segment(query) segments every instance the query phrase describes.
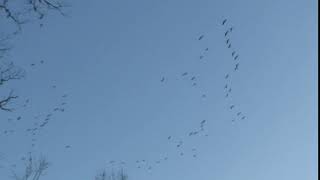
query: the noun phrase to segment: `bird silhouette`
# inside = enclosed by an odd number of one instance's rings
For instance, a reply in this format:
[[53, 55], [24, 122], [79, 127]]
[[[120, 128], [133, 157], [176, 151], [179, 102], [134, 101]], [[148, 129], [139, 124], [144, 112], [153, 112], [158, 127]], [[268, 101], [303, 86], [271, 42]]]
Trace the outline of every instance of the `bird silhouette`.
[[235, 71], [239, 69], [239, 64], [238, 62], [235, 66], [235, 70], [234, 68]]
[[222, 23], [222, 25], [226, 25], [225, 24], [227, 21], [227, 19], [224, 19]]
[[201, 35], [198, 39], [198, 40], [202, 40], [204, 37], [204, 35]]
[[229, 35], [229, 30], [225, 32], [224, 36], [227, 37], [228, 33]]

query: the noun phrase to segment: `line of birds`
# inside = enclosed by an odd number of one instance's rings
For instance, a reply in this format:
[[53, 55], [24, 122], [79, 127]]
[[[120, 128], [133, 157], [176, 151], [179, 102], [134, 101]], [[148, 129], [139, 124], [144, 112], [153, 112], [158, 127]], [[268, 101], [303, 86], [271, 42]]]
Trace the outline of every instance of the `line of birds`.
[[[65, 94], [61, 96], [62, 98], [62, 102], [60, 103], [55, 107], [48, 113], [44, 115], [38, 115], [33, 117], [34, 121], [35, 120], [37, 121], [33, 123], [32, 127], [25, 129], [25, 130], [28, 134], [32, 136], [31, 143], [32, 141], [31, 146], [34, 147], [35, 145], [36, 139], [35, 137], [41, 129], [45, 128], [48, 124], [55, 113], [60, 112], [64, 112], [65, 110], [65, 106], [67, 105], [66, 100], [66, 99], [68, 96], [69, 95]], [[22, 116], [19, 116], [15, 118], [8, 118], [7, 121], [14, 126], [15, 126], [17, 122], [21, 121], [23, 119]], [[0, 134], [8, 136], [13, 134], [17, 131], [16, 130], [12, 128], [10, 129], [6, 129]], [[30, 103], [30, 101], [28, 98], [23, 106], [23, 107], [27, 107], [28, 103]], [[69, 145], [68, 148], [70, 147]]]
[[[239, 59], [239, 55], [237, 51], [233, 49], [233, 46], [231, 42], [231, 33], [233, 32], [234, 28], [233, 26], [228, 26], [228, 19], [224, 19], [222, 22], [222, 26], [225, 28], [224, 35], [225, 40], [226, 48], [230, 50], [231, 56], [234, 62], [233, 70], [232, 72], [233, 74], [237, 72], [239, 69], [240, 64]], [[224, 93], [225, 98], [229, 98], [232, 92], [232, 88], [230, 84], [231, 78], [231, 73], [229, 72], [224, 77], [226, 82], [224, 88]], [[237, 120], [242, 120], [246, 119], [246, 117], [241, 111], [237, 111], [236, 114], [236, 116], [231, 120], [234, 124]], [[229, 105], [229, 107], [230, 110], [234, 111], [236, 110], [236, 106], [233, 104]]]
[[[205, 133], [205, 129], [207, 121], [203, 120], [199, 123], [199, 127], [186, 133], [185, 132], [184, 138], [174, 138], [173, 136], [169, 136], [166, 138], [168, 142], [174, 146], [176, 150], [176, 155], [180, 156], [180, 157], [184, 156], [189, 155], [194, 158], [198, 158], [198, 153], [197, 148], [193, 148], [190, 150], [184, 149], [184, 146], [187, 138], [191, 138], [192, 136], [196, 136], [201, 137], [202, 134], [205, 138], [209, 135]], [[168, 161], [170, 159], [168, 155], [164, 155], [160, 158], [152, 160], [142, 159], [138, 159], [133, 162], [119, 161], [112, 160], [107, 163], [109, 168], [113, 168], [118, 166], [122, 167], [130, 164], [139, 169], [150, 171], [161, 164]]]

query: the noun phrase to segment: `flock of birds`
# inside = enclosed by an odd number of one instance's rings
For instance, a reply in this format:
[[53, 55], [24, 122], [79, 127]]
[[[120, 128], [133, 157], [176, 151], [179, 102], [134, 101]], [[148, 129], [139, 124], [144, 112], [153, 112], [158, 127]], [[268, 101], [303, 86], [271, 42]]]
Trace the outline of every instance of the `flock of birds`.
[[[30, 120], [30, 118], [32, 118], [33, 122], [29, 128], [24, 129], [26, 136], [30, 138], [30, 150], [28, 153], [30, 154], [36, 146], [41, 131], [48, 126], [48, 125], [54, 118], [58, 113], [62, 113], [66, 111], [67, 106], [68, 94], [62, 94], [59, 98], [58, 97], [59, 101], [55, 106], [51, 107], [49, 111], [45, 113], [41, 113], [33, 116], [34, 117], [25, 117], [23, 115], [19, 115], [15, 117], [11, 117], [7, 118], [7, 125], [8, 127], [1, 131], [0, 132], [0, 137], [7, 137], [13, 135], [18, 131], [19, 131], [19, 123], [25, 120]], [[32, 106], [31, 105], [32, 101], [28, 98], [18, 105], [19, 108], [25, 109]], [[40, 60], [38, 64], [34, 63], [30, 64], [30, 67], [34, 68], [38, 65], [44, 64], [44, 60]], [[67, 149], [71, 148], [71, 145], [63, 145], [63, 148]], [[57, 86], [55, 85], [51, 85], [52, 90], [57, 88]], [[10, 166], [15, 168], [17, 164], [11, 164]], [[21, 160], [25, 160], [26, 158], [24, 155], [21, 159]], [[2, 155], [2, 159], [5, 159], [5, 155]]]
[[[240, 62], [239, 55], [237, 51], [233, 49], [231, 35], [234, 29], [231, 25], [231, 27], [228, 26], [228, 20], [226, 19], [224, 19], [222, 23], [222, 26], [225, 28], [224, 35], [226, 47], [227, 48], [231, 51], [230, 52], [233, 62], [234, 60], [234, 65], [230, 72], [228, 72], [225, 76], [225, 84], [224, 88], [225, 94], [225, 98], [229, 98], [229, 97], [232, 93], [231, 81], [232, 75], [234, 75], [239, 70]], [[236, 114], [232, 121], [234, 123], [239, 120], [243, 120], [247, 118], [246, 117], [243, 112], [239, 110], [237, 112], [237, 106], [234, 104], [230, 104], [229, 107], [230, 110], [235, 111], [236, 111], [235, 114]]]
[[[184, 146], [187, 138], [196, 137], [207, 137], [209, 136], [206, 131], [207, 120], [201, 120], [196, 128], [192, 130], [185, 133], [184, 138], [177, 138], [170, 135], [166, 138], [169, 144], [174, 146], [176, 150], [176, 155], [181, 157], [186, 156], [190, 156], [194, 158], [198, 158], [198, 152], [197, 148], [185, 149]], [[226, 73], [224, 77], [225, 81], [224, 92], [224, 97], [229, 100], [232, 93], [232, 89], [231, 84], [232, 76], [239, 71], [240, 63], [239, 55], [237, 51], [233, 49], [231, 35], [234, 30], [232, 26], [228, 26], [228, 20], [224, 19], [220, 25], [225, 29], [224, 33], [225, 43], [226, 48], [230, 51], [231, 57], [234, 64], [230, 72]], [[65, 107], [67, 103], [68, 94], [61, 95], [61, 102], [60, 102], [48, 112], [40, 115], [34, 116], [35, 121], [32, 126], [26, 129], [25, 130], [31, 138], [31, 147], [36, 146], [37, 136], [41, 130], [45, 128], [49, 123], [53, 117], [57, 113], [61, 113], [65, 111]], [[170, 157], [165, 155], [160, 158], [152, 160], [138, 159], [133, 162], [119, 161], [112, 160], [107, 163], [109, 167], [122, 166], [120, 167], [126, 166], [130, 164], [139, 169], [144, 169], [150, 171], [155, 167], [166, 161], [168, 161]], [[232, 119], [232, 123], [234, 123], [238, 120], [242, 120], [247, 119], [243, 112], [239, 111], [237, 106], [233, 104], [229, 104], [229, 108], [236, 116]], [[188, 72], [181, 73], [181, 77], [189, 80], [192, 87], [197, 86], [198, 76], [195, 75]], [[8, 136], [15, 133], [15, 129], [5, 129], [0, 135]], [[23, 116], [19, 116], [15, 118], [9, 118], [8, 121], [10, 123], [14, 123], [23, 120]], [[199, 59], [204, 59], [210, 48], [205, 48], [199, 57]], [[23, 107], [27, 107], [31, 100], [28, 99], [24, 101]], [[160, 80], [161, 83], [165, 83], [167, 79], [164, 75]], [[197, 39], [199, 42], [205, 38], [205, 35], [201, 35]], [[63, 147], [67, 149], [71, 148], [71, 145], [66, 145]], [[34, 64], [30, 64], [31, 67], [34, 67], [38, 64], [32, 63]], [[206, 94], [202, 94], [201, 97], [206, 99]], [[44, 64], [44, 61], [40, 61], [39, 64]], [[56, 85], [52, 85], [51, 88], [56, 88]], [[23, 156], [22, 160], [26, 158]]]
[[[190, 156], [193, 158], [197, 158], [198, 156], [198, 152], [197, 148], [192, 148], [188, 150], [184, 148], [183, 148], [185, 144], [185, 139], [193, 136], [202, 137], [208, 137], [208, 134], [207, 134], [205, 129], [207, 122], [206, 120], [202, 120], [197, 128], [194, 129], [185, 133], [184, 138], [177, 138], [170, 135], [166, 139], [170, 145], [174, 145], [173, 146], [176, 150], [175, 156], [176, 155], [177, 155], [181, 157], [186, 156]], [[108, 167], [112, 168], [119, 167], [123, 168], [123, 167], [131, 164], [132, 165], [138, 169], [146, 170], [150, 172], [153, 169], [161, 164], [170, 160], [170, 156], [164, 155], [160, 158], [154, 160], [140, 159], [135, 160], [135, 162], [118, 161], [112, 160], [108, 162]]]
[[[231, 71], [227, 73], [224, 77], [225, 82], [224, 91], [224, 97], [229, 100], [232, 93], [231, 80], [233, 75], [239, 71], [240, 64], [239, 55], [237, 51], [233, 49], [233, 46], [231, 42], [231, 35], [235, 28], [227, 26], [229, 20], [225, 19], [221, 22], [221, 26], [225, 29], [224, 34], [225, 43], [226, 47], [230, 52], [234, 65], [231, 70]], [[177, 138], [170, 136], [167, 137], [167, 141], [171, 144], [173, 144], [177, 151], [176, 155], [181, 156], [185, 156], [187, 155], [197, 159], [198, 156], [198, 152], [197, 148], [192, 148], [191, 150], [187, 150], [182, 147], [184, 147], [186, 138], [191, 138], [192, 136], [205, 137], [210, 136], [206, 133], [205, 128], [208, 120], [203, 120], [199, 122], [199, 126], [193, 130], [186, 133], [183, 139]], [[150, 171], [157, 166], [161, 165], [160, 164], [169, 160], [169, 156], [162, 156], [162, 158], [157, 159], [149, 161], [145, 159], [139, 159], [134, 162], [132, 162], [136, 168]], [[228, 108], [233, 114], [235, 111], [235, 117], [230, 121], [234, 123], [238, 120], [242, 120], [247, 119], [243, 112], [239, 111], [237, 106], [231, 103]], [[188, 72], [183, 72], [180, 77], [184, 78], [189, 79], [193, 87], [198, 85], [197, 80], [197, 76]], [[108, 165], [112, 167], [118, 166], [122, 167], [128, 163], [124, 161], [115, 161], [113, 160], [108, 162]], [[203, 51], [199, 57], [200, 60], [204, 59], [209, 50], [208, 46]], [[161, 83], [164, 83], [169, 79], [163, 75], [160, 80]], [[200, 35], [197, 40], [200, 41], [204, 39], [206, 35]], [[201, 97], [206, 99], [206, 94], [202, 94]]]

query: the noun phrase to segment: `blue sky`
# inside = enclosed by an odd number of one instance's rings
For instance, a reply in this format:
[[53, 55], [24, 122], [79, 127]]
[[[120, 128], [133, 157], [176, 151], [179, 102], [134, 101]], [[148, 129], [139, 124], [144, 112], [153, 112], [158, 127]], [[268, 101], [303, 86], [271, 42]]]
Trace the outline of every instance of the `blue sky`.
[[[19, 159], [29, 151], [47, 157], [51, 165], [43, 179], [49, 180], [64, 179], [92, 179], [98, 171], [104, 168], [110, 169], [109, 160], [126, 161], [125, 168], [131, 179], [147, 180], [180, 179], [188, 180], [203, 179], [229, 180], [234, 179], [285, 180], [315, 179], [318, 174], [317, 136], [318, 100], [318, 64], [317, 60], [318, 36], [317, 1], [287, 0], [269, 1], [237, 0], [215, 1], [204, 0], [196, 1], [149, 1], [145, 0], [125, 1], [78, 0], [70, 2], [69, 17], [65, 18], [53, 13], [44, 22], [44, 27], [40, 29], [36, 21], [25, 25], [23, 31], [12, 43], [14, 47], [9, 58], [28, 72], [24, 80], [10, 83], [8, 87], [14, 89], [21, 97], [16, 107], [29, 97], [30, 103], [27, 108], [19, 108], [13, 113], [0, 112], [0, 129], [15, 129], [16, 133], [9, 136], [0, 136], [0, 151], [6, 158], [1, 162], [0, 179], [10, 179], [10, 164], [17, 164], [17, 170], [23, 165]], [[65, 113], [54, 113], [49, 123], [37, 136], [36, 147], [30, 148], [30, 138], [24, 130], [40, 120], [33, 119], [38, 115], [45, 115], [62, 102], [67, 102]], [[235, 62], [225, 43], [224, 33], [226, 28], [220, 25], [224, 18], [228, 19], [226, 26], [235, 28], [230, 35], [232, 47], [239, 55], [239, 71], [233, 72]], [[207, 120], [204, 134], [189, 138], [187, 133], [199, 127], [201, 120]], [[150, 170], [136, 168], [135, 161], [146, 159], [154, 167]], [[226, 72], [232, 76], [227, 81], [232, 87], [231, 97], [225, 98], [224, 89]], [[243, 112], [248, 118], [234, 123], [235, 112]], [[166, 140], [171, 135], [174, 141], [184, 140], [183, 146], [178, 151], [173, 142]], [[22, 121], [10, 123], [6, 119], [22, 116]], [[189, 77], [197, 76], [197, 86], [193, 87]], [[197, 148], [197, 158], [192, 157], [192, 148]], [[203, 59], [199, 59], [206, 48], [210, 48]], [[154, 162], [168, 156], [168, 161]], [[235, 104], [235, 110], [228, 109], [231, 104]], [[189, 72], [187, 78], [180, 75], [185, 72]], [[164, 83], [160, 82], [162, 76], [166, 79]], [[205, 36], [198, 42], [199, 35]], [[36, 66], [30, 67], [33, 62]]]

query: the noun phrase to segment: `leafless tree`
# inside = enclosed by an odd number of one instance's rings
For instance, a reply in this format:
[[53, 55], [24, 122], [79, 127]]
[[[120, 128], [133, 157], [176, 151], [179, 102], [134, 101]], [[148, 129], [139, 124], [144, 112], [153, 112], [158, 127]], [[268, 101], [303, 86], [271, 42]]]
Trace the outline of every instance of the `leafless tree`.
[[[18, 80], [24, 77], [25, 75], [25, 73], [23, 69], [16, 66], [11, 62], [12, 63], [1, 63], [0, 61], [0, 88], [6, 83], [9, 81], [16, 80]], [[13, 100], [18, 98], [19, 97], [13, 94], [15, 93], [11, 90], [9, 94], [4, 97], [0, 98], [0, 110], [11, 112], [14, 109], [7, 106], [13, 101], [11, 100]], [[0, 59], [1, 61], [1, 57]]]
[[15, 172], [14, 171], [12, 172], [13, 174], [12, 178], [15, 180], [39, 180], [45, 173], [49, 166], [49, 164], [46, 158], [44, 157], [38, 158], [40, 159], [34, 159], [31, 154], [26, 161], [24, 172], [23, 171], [22, 175], [19, 175]]
[[[25, 75], [25, 73], [23, 69], [16, 66], [15, 66], [13, 62], [5, 62], [4, 58], [10, 49], [12, 49], [4, 42], [8, 39], [4, 38], [0, 40], [0, 88], [3, 89], [5, 84], [10, 81], [22, 79]], [[18, 98], [19, 97], [14, 95], [13, 91], [10, 91], [10, 93], [4, 97], [0, 97], [0, 110], [9, 111], [9, 112], [13, 110], [13, 108], [9, 108], [8, 106], [12, 101], [13, 100]]]
[[104, 170], [100, 173], [97, 176], [96, 174], [95, 180], [128, 180], [128, 176], [123, 169], [122, 167], [121, 169], [116, 172], [113, 170], [109, 173], [108, 174], [106, 170]]

